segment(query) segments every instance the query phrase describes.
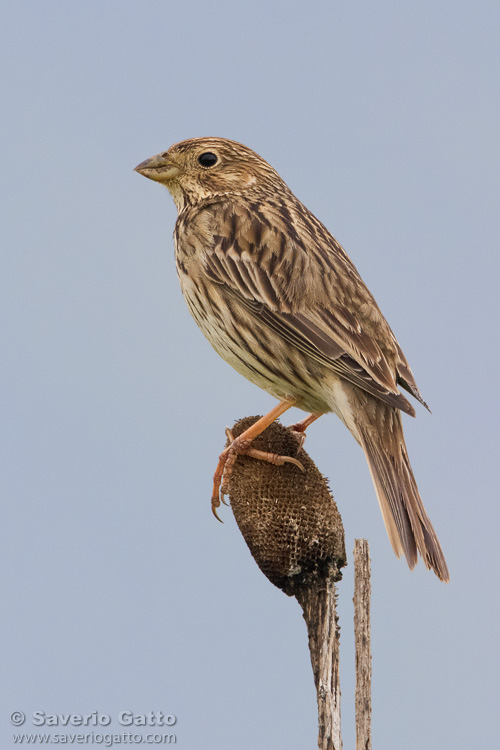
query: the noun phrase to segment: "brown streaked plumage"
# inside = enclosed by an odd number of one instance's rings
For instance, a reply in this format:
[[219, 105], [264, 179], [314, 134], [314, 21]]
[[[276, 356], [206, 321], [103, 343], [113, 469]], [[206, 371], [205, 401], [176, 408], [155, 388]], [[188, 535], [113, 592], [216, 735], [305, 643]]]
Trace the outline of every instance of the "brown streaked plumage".
[[[400, 411], [415, 416], [414, 408], [397, 386], [401, 387], [425, 405], [399, 343], [345, 251], [315, 216], [296, 198], [274, 169], [253, 151], [239, 143], [220, 138], [195, 138], [177, 144], [137, 166], [136, 171], [168, 187], [179, 211], [174, 235], [177, 269], [183, 294], [194, 318], [217, 352], [242, 374], [283, 402], [277, 409], [281, 414], [292, 404], [315, 415], [335, 411], [364, 449], [390, 541], [397, 556], [404, 554], [411, 569], [416, 564], [418, 553], [441, 580], [449, 580], [446, 563], [438, 540], [421, 500], [405, 448]], [[235, 441], [234, 450], [251, 452], [250, 443], [255, 431]], [[231, 449], [221, 456], [218, 483]]]

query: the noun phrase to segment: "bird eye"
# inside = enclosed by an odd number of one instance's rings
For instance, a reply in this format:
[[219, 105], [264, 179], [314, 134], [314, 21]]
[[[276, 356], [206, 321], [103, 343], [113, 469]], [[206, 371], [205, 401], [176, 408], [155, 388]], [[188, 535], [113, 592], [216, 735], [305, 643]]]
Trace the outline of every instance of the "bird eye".
[[218, 157], [214, 154], [210, 152], [205, 152], [198, 157], [198, 161], [201, 166], [206, 167], [211, 167], [215, 165], [218, 161]]

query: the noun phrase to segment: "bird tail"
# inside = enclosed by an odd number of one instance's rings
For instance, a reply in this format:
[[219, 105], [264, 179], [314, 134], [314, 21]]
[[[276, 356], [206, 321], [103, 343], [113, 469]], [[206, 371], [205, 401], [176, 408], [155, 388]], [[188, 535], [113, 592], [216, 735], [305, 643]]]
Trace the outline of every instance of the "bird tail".
[[411, 467], [406, 449], [400, 412], [385, 403], [383, 407], [386, 411], [384, 422], [386, 429], [382, 435], [370, 425], [357, 423], [359, 439], [365, 453], [388, 535], [395, 553], [399, 558], [403, 552], [411, 570], [415, 567], [419, 552], [427, 568], [434, 570], [439, 579], [445, 582], [449, 581], [449, 573], [442, 549], [432, 525], [423, 505]]

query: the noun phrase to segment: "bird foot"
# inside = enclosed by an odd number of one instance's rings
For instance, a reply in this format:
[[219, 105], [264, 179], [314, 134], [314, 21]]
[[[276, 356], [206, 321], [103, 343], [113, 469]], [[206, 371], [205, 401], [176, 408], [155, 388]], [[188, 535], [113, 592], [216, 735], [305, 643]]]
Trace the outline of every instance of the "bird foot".
[[307, 437], [306, 432], [306, 428], [299, 422], [288, 426], [288, 428], [296, 439], [300, 450], [303, 446]]
[[293, 435], [295, 436], [299, 443], [299, 448], [302, 448], [306, 438], [306, 431], [309, 426], [321, 416], [322, 416], [322, 412], [316, 412], [312, 413], [305, 418], [296, 423], [289, 425], [289, 429], [291, 430]]
[[295, 464], [303, 473], [305, 470], [301, 462], [292, 457], [278, 455], [252, 448], [251, 445], [253, 438], [246, 438], [242, 435], [235, 439], [230, 429], [227, 427], [225, 432], [230, 443], [226, 449], [220, 454], [218, 463], [213, 480], [214, 484], [211, 502], [212, 511], [217, 520], [222, 522], [217, 512], [222, 500], [225, 505], [230, 505], [225, 501], [224, 497], [229, 491], [229, 480], [232, 473], [235, 461], [239, 455], [246, 455], [258, 460], [262, 460], [277, 466], [287, 463]]

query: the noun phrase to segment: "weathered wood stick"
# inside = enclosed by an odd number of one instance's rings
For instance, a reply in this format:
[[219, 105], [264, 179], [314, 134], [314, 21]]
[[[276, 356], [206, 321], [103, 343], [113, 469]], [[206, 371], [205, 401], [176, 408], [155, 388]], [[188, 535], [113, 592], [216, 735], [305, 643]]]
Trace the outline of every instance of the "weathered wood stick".
[[371, 750], [372, 746], [371, 731], [371, 688], [372, 666], [370, 628], [370, 598], [371, 594], [369, 546], [367, 540], [356, 539], [354, 549], [354, 618], [356, 674], [355, 705], [356, 737], [356, 750]]

